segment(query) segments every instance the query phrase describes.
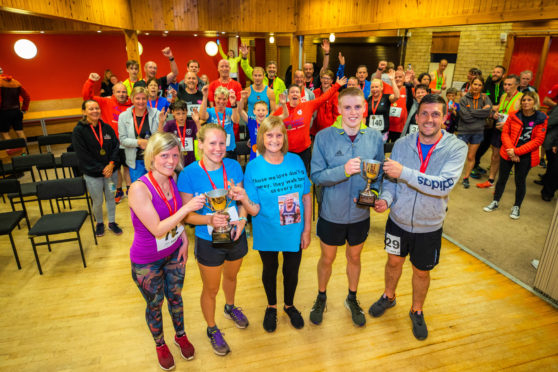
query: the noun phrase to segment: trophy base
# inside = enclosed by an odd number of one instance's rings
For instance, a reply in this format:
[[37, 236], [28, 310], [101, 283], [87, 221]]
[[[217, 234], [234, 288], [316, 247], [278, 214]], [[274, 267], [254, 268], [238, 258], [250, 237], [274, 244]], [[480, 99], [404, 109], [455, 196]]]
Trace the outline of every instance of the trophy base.
[[233, 243], [233, 240], [231, 236], [233, 229], [228, 229], [230, 230], [220, 231], [213, 230], [212, 235], [212, 240], [213, 244], [218, 245], [225, 245]]
[[367, 194], [360, 193], [356, 203], [361, 206], [368, 207], [373, 207], [375, 206], [376, 196], [375, 194], [365, 195]]

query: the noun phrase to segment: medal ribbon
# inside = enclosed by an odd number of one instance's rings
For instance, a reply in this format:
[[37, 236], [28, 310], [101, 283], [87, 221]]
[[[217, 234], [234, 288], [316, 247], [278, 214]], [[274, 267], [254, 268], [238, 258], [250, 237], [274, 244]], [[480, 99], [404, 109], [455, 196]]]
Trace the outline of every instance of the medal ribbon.
[[426, 170], [431, 156], [435, 148], [440, 141], [443, 136], [442, 134], [439, 139], [435, 142], [428, 152], [426, 156], [426, 160], [425, 158], [423, 162], [423, 158], [422, 151], [418, 136], [417, 137], [417, 146], [419, 157], [421, 163], [420, 170], [421, 173], [425, 173]]
[[438, 71], [436, 71], [436, 89], [439, 90], [440, 90], [443, 84], [443, 73], [441, 77], [438, 76]]
[[90, 127], [95, 137], [99, 143], [102, 150], [103, 146], [104, 140], [102, 133], [101, 122], [99, 121], [97, 125], [98, 125], [99, 131], [99, 135], [98, 137], [92, 124]]
[[170, 190], [172, 194], [173, 198], [173, 208], [171, 208], [171, 206], [164, 194], [160, 186], [153, 176], [151, 170], [148, 174], [149, 179], [153, 185], [156, 191], [159, 196], [163, 200], [169, 211], [169, 216], [172, 216], [177, 210], [177, 197], [174, 192], [174, 188], [172, 186], [170, 182], [170, 176], [169, 178], [169, 182]]
[[215, 112], [218, 124], [222, 126], [223, 128], [225, 127], [226, 113], [226, 108], [225, 111], [223, 114], [223, 117], [222, 124], [219, 118], [219, 113], [215, 108]]
[[[200, 165], [207, 175], [212, 186], [214, 190], [217, 189], [216, 185], [215, 185], [210, 176], [204, 164], [203, 163], [203, 159], [199, 161]], [[228, 189], [227, 175], [225, 167], [223, 161], [222, 165], [223, 171], [223, 178], [224, 188], [227, 189]]]
[[375, 114], [377, 109], [382, 98], [380, 95], [380, 98], [375, 106], [374, 105], [374, 99], [372, 96], [372, 100], [371, 109], [374, 116]]
[[145, 112], [140, 124], [139, 128], [138, 130], [137, 120], [135, 112], [135, 109], [132, 110], [133, 114], [133, 118], [134, 124], [137, 134], [137, 136], [140, 136], [141, 131], [143, 127], [145, 120], [145, 119], [147, 116], [147, 112]]
[[186, 122], [183, 129], [183, 131], [181, 134], [180, 128], [178, 124], [178, 122], [176, 122], [177, 131], [179, 135], [180, 140], [182, 144], [183, 148], [185, 148], [185, 143], [186, 125], [187, 127]]

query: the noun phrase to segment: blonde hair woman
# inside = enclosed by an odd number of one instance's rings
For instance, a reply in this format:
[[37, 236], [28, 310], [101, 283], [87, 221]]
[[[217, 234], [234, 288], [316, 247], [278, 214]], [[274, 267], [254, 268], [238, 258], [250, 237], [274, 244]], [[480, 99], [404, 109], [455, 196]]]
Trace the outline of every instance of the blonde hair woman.
[[[215, 321], [216, 298], [221, 282], [225, 296], [224, 317], [233, 320], [237, 328], [245, 328], [250, 324], [240, 308], [235, 306], [236, 280], [242, 261], [248, 250], [246, 236], [244, 230], [247, 215], [243, 205], [238, 205], [233, 200], [227, 210], [230, 220], [230, 224], [236, 227], [232, 231], [232, 243], [224, 244], [214, 244], [212, 240], [212, 232], [214, 228], [227, 226], [228, 219], [227, 215], [214, 213], [206, 206], [197, 213], [190, 214], [186, 219], [188, 223], [196, 225], [195, 232], [196, 239], [195, 246], [195, 253], [203, 284], [201, 296], [201, 308], [207, 324], [207, 334], [216, 355], [224, 356], [230, 351], [229, 347], [218, 328]], [[192, 163], [181, 172], [178, 181], [178, 187], [184, 203], [188, 203], [193, 197], [218, 189], [228, 189], [230, 194], [231, 187], [235, 185], [242, 186], [243, 178], [242, 170], [238, 162], [226, 157], [226, 148], [227, 132], [219, 124], [205, 124], [198, 133], [199, 148], [202, 155], [200, 161]]]
[[204, 195], [193, 198], [187, 203], [183, 203], [175, 182], [175, 169], [182, 169], [180, 145], [175, 135], [168, 133], [155, 133], [147, 142], [144, 155], [145, 166], [148, 174], [142, 176], [131, 186], [129, 194], [129, 203], [134, 231], [134, 238], [130, 251], [133, 279], [147, 303], [145, 314], [146, 320], [155, 342], [159, 365], [166, 370], [174, 368], [174, 360], [164, 340], [162, 321], [162, 303], [166, 296], [175, 332], [175, 344], [180, 348], [182, 356], [188, 360], [194, 358], [194, 348], [184, 332], [183, 304], [181, 294], [185, 273], [185, 264], [188, 257], [188, 240], [182, 222], [188, 214], [201, 208], [205, 201]]

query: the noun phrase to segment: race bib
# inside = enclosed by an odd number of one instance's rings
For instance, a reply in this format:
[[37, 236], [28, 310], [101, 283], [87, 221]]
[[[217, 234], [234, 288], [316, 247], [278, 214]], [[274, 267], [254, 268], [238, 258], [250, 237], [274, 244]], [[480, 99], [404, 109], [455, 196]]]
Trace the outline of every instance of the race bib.
[[384, 119], [383, 115], [370, 115], [369, 120], [369, 127], [375, 129], [379, 131], [383, 131], [384, 129]]
[[199, 107], [202, 105], [198, 104], [188, 104], [187, 107], [187, 116], [190, 117], [192, 116], [192, 114], [194, 107], [199, 113]]
[[411, 134], [417, 132], [418, 132], [418, 125], [416, 124], [410, 124], [409, 127], [409, 134]]
[[395, 255], [400, 255], [401, 251], [400, 241], [400, 237], [395, 236], [388, 233], [386, 233], [385, 236], [385, 249], [387, 253]]
[[229, 146], [230, 146], [231, 139], [231, 135], [229, 134], [227, 134], [226, 143], [227, 148]]
[[500, 123], [505, 123], [505, 122], [507, 119], [509, 115], [507, 114], [505, 114], [499, 113], [498, 116], [499, 114], [497, 122]]
[[159, 238], [156, 238], [157, 251], [159, 252], [166, 249], [170, 248], [179, 239], [181, 235], [184, 230], [184, 228], [181, 224], [176, 227], [176, 231], [172, 230], [168, 232], [163, 236]]
[[397, 107], [393, 106], [390, 108], [390, 112], [389, 116], [391, 117], [395, 117], [399, 118], [400, 117], [402, 112], [402, 108], [401, 107]]
[[[230, 218], [229, 221], [238, 221], [239, 219], [238, 213], [236, 207], [234, 206], [232, 206], [228, 208], [227, 207], [226, 211], [229, 215]], [[212, 234], [213, 230], [213, 226], [209, 225], [207, 225], [208, 233], [210, 235]], [[208, 215], [212, 215], [215, 213], [208, 213]]]
[[185, 152], [189, 152], [194, 150], [193, 138], [184, 138], [184, 142], [183, 151]]

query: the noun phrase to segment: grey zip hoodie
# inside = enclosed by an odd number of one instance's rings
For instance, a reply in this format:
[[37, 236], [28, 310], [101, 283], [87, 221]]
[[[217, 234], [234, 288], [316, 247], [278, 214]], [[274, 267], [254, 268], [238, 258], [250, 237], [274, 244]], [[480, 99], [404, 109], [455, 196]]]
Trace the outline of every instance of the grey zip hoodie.
[[418, 233], [432, 232], [441, 228], [446, 214], [449, 193], [460, 177], [467, 154], [467, 145], [454, 135], [442, 130], [443, 136], [432, 153], [425, 173], [420, 173], [419, 169], [421, 164], [417, 148], [418, 132], [408, 135], [396, 141], [390, 157], [404, 166], [401, 175], [397, 180], [384, 177], [380, 199], [386, 200], [390, 209], [390, 219], [407, 232]]

